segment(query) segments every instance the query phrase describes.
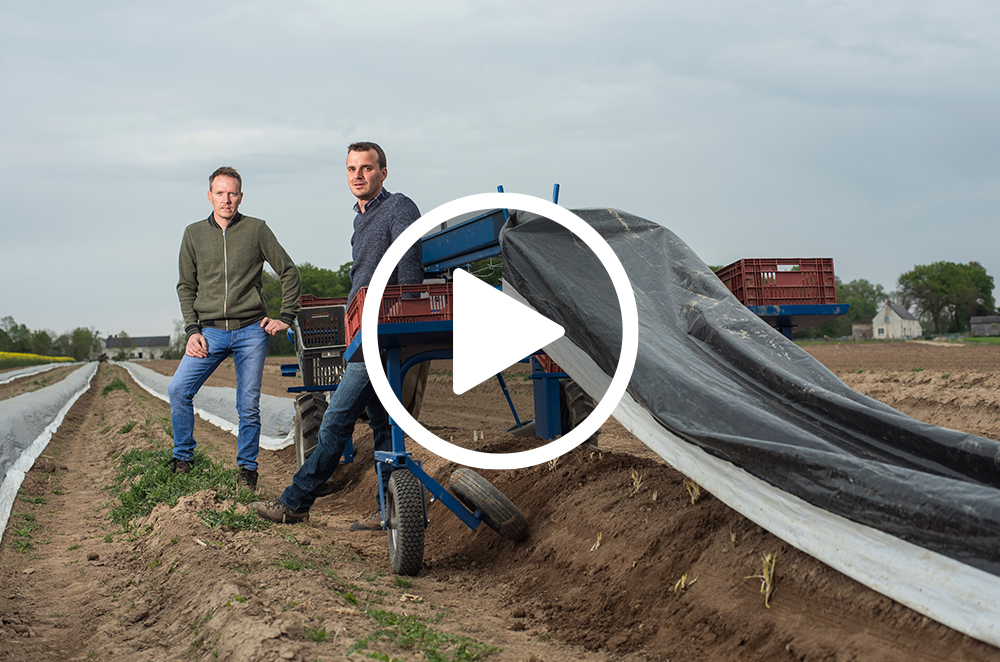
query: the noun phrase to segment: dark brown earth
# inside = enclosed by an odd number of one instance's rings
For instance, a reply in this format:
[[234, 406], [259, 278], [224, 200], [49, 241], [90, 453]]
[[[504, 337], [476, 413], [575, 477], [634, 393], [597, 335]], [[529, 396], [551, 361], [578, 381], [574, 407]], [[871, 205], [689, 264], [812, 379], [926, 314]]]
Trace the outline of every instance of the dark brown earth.
[[[612, 420], [602, 428], [600, 453], [579, 449], [548, 466], [484, 474], [517, 504], [530, 521], [530, 538], [517, 545], [484, 527], [473, 533], [439, 504], [431, 505], [423, 571], [409, 583], [391, 574], [382, 533], [348, 533], [349, 523], [371, 513], [374, 493], [370, 433], [359, 425], [355, 437], [359, 460], [336, 474], [339, 493], [318, 501], [307, 524], [273, 526], [265, 532], [223, 532], [203, 525], [197, 510], [225, 508], [208, 492], [184, 499], [173, 508], [162, 506], [138, 530], [123, 534], [106, 516], [115, 496], [100, 489], [109, 483], [113, 457], [124, 449], [170, 443], [160, 420], [168, 416], [167, 405], [136, 387], [121, 368], [103, 365], [90, 391], [77, 402], [44, 454], [57, 470], [45, 474], [38, 463], [28, 475], [0, 548], [0, 660], [102, 659], [363, 660], [371, 652], [380, 659], [431, 660], [427, 653], [383, 640], [351, 654], [348, 647], [379, 630], [373, 610], [431, 618], [433, 629], [501, 647], [489, 660], [997, 660], [1000, 650], [950, 630], [876, 593], [794, 549], [708, 495], [692, 505], [681, 476]], [[852, 387], [922, 420], [1000, 440], [1000, 348], [897, 343], [814, 345], [806, 349]], [[459, 398], [450, 392], [450, 365], [434, 364], [420, 421], [438, 434], [469, 445], [483, 432], [482, 450], [509, 450], [525, 443], [501, 432], [513, 421], [497, 386], [485, 384]], [[291, 450], [261, 453], [262, 493], [278, 495], [295, 469]], [[213, 457], [233, 463], [234, 437], [198, 420], [197, 438]], [[760, 591], [761, 555], [776, 553], [775, 592], [767, 609]], [[513, 373], [507, 378], [520, 413], [530, 416], [530, 382]], [[410, 443], [409, 448], [442, 483], [455, 467]], [[278, 360], [269, 360], [264, 391], [280, 396], [295, 381], [279, 377]], [[33, 515], [42, 526], [21, 539], [14, 530], [28, 520], [15, 515]], [[209, 384], [233, 386], [233, 370], [224, 365]], [[116, 376], [129, 383], [129, 391], [100, 392]], [[322, 626], [328, 635], [321, 643], [307, 637]], [[171, 375], [173, 362], [146, 364]], [[15, 540], [29, 540], [34, 548], [18, 552]], [[127, 434], [118, 431], [132, 419], [137, 423]], [[293, 571], [289, 558], [308, 565]], [[685, 574], [688, 588], [674, 590]]]

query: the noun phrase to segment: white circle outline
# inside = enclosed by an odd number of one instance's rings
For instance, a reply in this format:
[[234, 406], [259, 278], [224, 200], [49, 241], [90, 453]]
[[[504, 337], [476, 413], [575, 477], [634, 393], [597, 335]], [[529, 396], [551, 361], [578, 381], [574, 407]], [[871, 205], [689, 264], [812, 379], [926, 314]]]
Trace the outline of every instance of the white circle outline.
[[427, 232], [461, 214], [499, 208], [528, 211], [555, 221], [581, 238], [596, 255], [609, 274], [618, 297], [622, 319], [622, 342], [619, 363], [609, 388], [592, 413], [579, 425], [567, 434], [540, 447], [520, 452], [497, 454], [470, 450], [447, 442], [428, 430], [408, 413], [391, 388], [381, 363], [378, 333], [374, 334], [376, 342], [364, 342], [362, 349], [370, 381], [381, 402], [396, 423], [420, 445], [443, 458], [464, 466], [485, 469], [519, 469], [538, 465], [556, 458], [578, 446], [590, 437], [611, 415], [623, 396], [631, 378], [637, 354], [638, 338], [637, 308], [630, 282], [623, 266], [608, 244], [594, 229], [568, 210], [551, 202], [530, 195], [511, 193], [484, 193], [464, 197], [441, 205], [412, 223], [393, 243], [380, 261], [369, 284], [362, 312], [362, 328], [376, 329], [380, 303], [390, 275], [407, 250]]

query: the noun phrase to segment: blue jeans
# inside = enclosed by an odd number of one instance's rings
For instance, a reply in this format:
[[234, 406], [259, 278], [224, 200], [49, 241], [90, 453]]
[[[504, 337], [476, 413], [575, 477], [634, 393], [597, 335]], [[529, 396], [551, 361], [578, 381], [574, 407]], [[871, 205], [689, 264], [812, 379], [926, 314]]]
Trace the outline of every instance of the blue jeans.
[[[388, 414], [377, 397], [371, 383], [364, 363], [348, 363], [344, 376], [333, 393], [319, 429], [317, 447], [293, 477], [292, 482], [282, 493], [280, 500], [289, 509], [300, 512], [309, 510], [317, 497], [312, 493], [330, 479], [339, 464], [347, 443], [353, 434], [355, 424], [362, 412], [367, 409], [370, 426], [373, 432], [375, 451], [392, 451], [392, 441]], [[389, 475], [388, 467], [383, 467], [383, 489], [387, 483]]]
[[174, 457], [191, 463], [196, 443], [193, 436], [194, 426], [193, 398], [200, 388], [222, 362], [231, 355], [234, 359], [237, 382], [237, 409], [239, 420], [237, 447], [237, 465], [256, 471], [261, 426], [259, 405], [263, 368], [267, 352], [269, 335], [258, 323], [229, 331], [208, 327], [201, 330], [208, 346], [208, 357], [200, 358], [184, 355], [169, 385], [169, 394], [174, 441]]

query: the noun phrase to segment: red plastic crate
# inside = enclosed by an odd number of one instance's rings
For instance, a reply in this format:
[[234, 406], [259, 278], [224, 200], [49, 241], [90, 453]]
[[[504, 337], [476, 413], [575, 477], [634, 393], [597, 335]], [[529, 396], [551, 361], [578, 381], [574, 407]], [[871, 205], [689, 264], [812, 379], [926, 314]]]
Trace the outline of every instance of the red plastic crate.
[[318, 297], [308, 294], [304, 294], [299, 297], [300, 308], [305, 308], [341, 305], [346, 306], [348, 301], [347, 297], [338, 297], [326, 298]]
[[[384, 291], [378, 316], [378, 324], [445, 320], [452, 319], [452, 283], [428, 283], [407, 285], [387, 286]], [[346, 324], [348, 345], [352, 342], [355, 335], [360, 328], [363, 307], [367, 292], [367, 287], [363, 287], [356, 293], [348, 310]], [[411, 297], [403, 298], [404, 293]]]
[[559, 365], [554, 362], [547, 354], [537, 354], [533, 355], [539, 362], [544, 372], [550, 373], [564, 372]]
[[[801, 304], [810, 305], [837, 304], [833, 258], [761, 258], [757, 259], [741, 259], [719, 270], [716, 275], [744, 305], [792, 305]], [[798, 270], [788, 270], [789, 267], [798, 267]]]

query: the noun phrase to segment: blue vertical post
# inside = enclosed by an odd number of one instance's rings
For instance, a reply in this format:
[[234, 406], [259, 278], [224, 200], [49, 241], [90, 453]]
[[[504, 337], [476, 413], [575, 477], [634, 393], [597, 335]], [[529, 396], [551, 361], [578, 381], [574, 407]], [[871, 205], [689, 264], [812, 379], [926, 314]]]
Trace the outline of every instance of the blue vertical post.
[[554, 204], [558, 204], [559, 193], [560, 189], [560, 185], [556, 182], [553, 187], [552, 197], [552, 201]]
[[565, 373], [548, 373], [543, 370], [536, 359], [532, 357], [533, 398], [536, 430], [536, 435], [543, 439], [550, 440], [562, 435], [559, 384], [559, 376]]
[[[397, 399], [402, 402], [401, 392], [402, 386], [402, 379], [399, 348], [389, 348], [387, 352], [386, 372], [388, 381]], [[390, 417], [390, 421], [392, 434], [392, 449], [394, 453], [405, 453], [405, 433], [399, 424]]]
[[[509, 216], [508, 211], [505, 207], [502, 211], [504, 218], [505, 221], [507, 221]], [[503, 185], [497, 185], [497, 191], [500, 193], [504, 193], [504, 190]]]

